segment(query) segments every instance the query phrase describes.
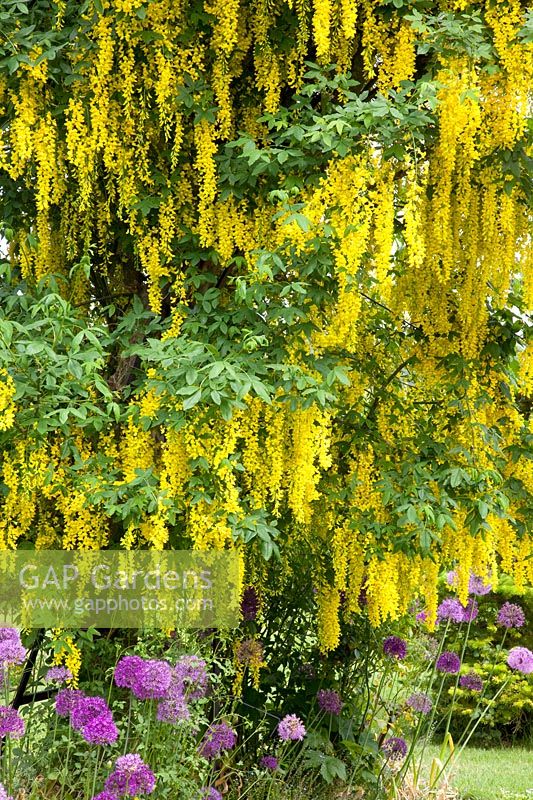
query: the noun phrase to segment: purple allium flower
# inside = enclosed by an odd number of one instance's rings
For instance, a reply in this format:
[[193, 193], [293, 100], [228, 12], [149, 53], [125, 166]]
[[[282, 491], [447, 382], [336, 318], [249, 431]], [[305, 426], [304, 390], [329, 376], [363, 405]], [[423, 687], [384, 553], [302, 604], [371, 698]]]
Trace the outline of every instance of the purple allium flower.
[[[471, 572], [469, 580], [469, 585], [468, 590], [471, 595], [481, 596], [490, 593], [492, 586], [491, 584], [485, 584], [482, 578]], [[453, 587], [457, 587], [458, 583], [458, 575], [456, 571], [449, 571], [447, 575], [446, 581], [449, 586]]]
[[436, 665], [436, 669], [441, 672], [452, 674], [456, 674], [460, 670], [461, 662], [459, 656], [451, 651], [443, 651], [437, 660]]
[[107, 714], [103, 714], [91, 720], [81, 728], [81, 733], [86, 742], [92, 744], [111, 744], [117, 741], [118, 737], [118, 730], [113, 720], [111, 713]]
[[8, 627], [0, 628], [0, 641], [3, 641], [11, 639], [13, 640], [20, 641], [20, 634], [18, 630], [14, 628]]
[[522, 627], [526, 621], [525, 615], [523, 610], [519, 605], [508, 602], [505, 602], [501, 607], [497, 615], [496, 623], [509, 629]]
[[533, 653], [527, 648], [518, 646], [511, 649], [508, 655], [507, 663], [510, 668], [518, 671], [524, 674], [529, 674], [533, 672]]
[[72, 672], [67, 667], [63, 666], [54, 666], [49, 669], [46, 674], [45, 679], [46, 682], [53, 683], [61, 685], [72, 679]]
[[277, 727], [279, 738], [284, 741], [293, 740], [303, 740], [307, 732], [301, 719], [293, 714], [291, 715], [286, 715], [279, 723]]
[[83, 690], [66, 688], [58, 691], [55, 701], [55, 710], [58, 715], [65, 717], [70, 714], [74, 706], [81, 698], [85, 697]]
[[132, 692], [136, 698], [143, 700], [146, 699], [161, 699], [165, 698], [170, 687], [172, 676], [172, 670], [168, 662], [162, 660], [152, 659], [143, 662], [138, 668], [131, 687]]
[[70, 720], [74, 729], [80, 731], [91, 721], [101, 716], [109, 716], [111, 712], [104, 698], [97, 696], [83, 696], [73, 701], [70, 711]]
[[201, 790], [201, 794], [198, 800], [224, 800], [221, 794], [218, 790], [213, 787], [203, 787]]
[[472, 573], [469, 580], [469, 593], [478, 596], [482, 596], [491, 592], [492, 586], [491, 584], [485, 584], [482, 578]]
[[252, 621], [256, 619], [259, 608], [259, 600], [257, 592], [253, 586], [249, 586], [244, 589], [241, 601], [241, 613], [244, 621]]
[[207, 693], [209, 685], [209, 679], [206, 662], [195, 655], [185, 655], [178, 660], [173, 670], [170, 688], [174, 688], [180, 695], [184, 696], [189, 700], [199, 699], [205, 697]]
[[341, 713], [343, 703], [338, 693], [333, 690], [319, 690], [317, 697], [318, 705], [321, 710], [327, 713], [337, 716]]
[[115, 682], [118, 687], [131, 689], [139, 671], [144, 663], [142, 658], [136, 655], [124, 656], [118, 662], [115, 668], [115, 674], [114, 676]]
[[235, 746], [237, 739], [237, 734], [227, 723], [223, 722], [209, 725], [199, 746], [199, 753], [205, 758], [210, 760], [218, 756], [222, 751], [231, 749]]
[[105, 789], [114, 794], [119, 798], [128, 797], [132, 797], [143, 794], [150, 794], [154, 790], [156, 782], [155, 776], [151, 769], [146, 765], [138, 754], [127, 754], [116, 759], [114, 771], [108, 777], [105, 782]]
[[466, 607], [464, 607], [464, 611], [463, 618], [465, 622], [471, 622], [476, 619], [479, 613], [479, 608], [476, 599], [472, 597], [468, 599]]
[[427, 612], [424, 610], [420, 611], [416, 615], [415, 619], [420, 622], [426, 622], [427, 620]]
[[162, 722], [173, 724], [190, 718], [190, 712], [186, 701], [183, 697], [177, 696], [159, 702], [157, 710], [157, 719]]
[[387, 636], [383, 642], [383, 650], [384, 654], [392, 658], [395, 658], [402, 661], [406, 656], [407, 652], [407, 645], [404, 639], [397, 636]]
[[15, 800], [12, 796], [7, 794], [7, 791], [1, 783], [0, 786], [0, 800]]
[[260, 766], [265, 769], [271, 770], [273, 771], [277, 769], [279, 765], [278, 761], [276, 757], [271, 755], [264, 755], [260, 760]]
[[117, 795], [113, 793], [106, 790], [104, 790], [97, 795], [93, 797], [93, 800], [118, 800]]
[[449, 597], [443, 600], [438, 607], [437, 612], [437, 619], [440, 621], [445, 620], [449, 620], [456, 623], [464, 622], [464, 617], [465, 609], [457, 599]]
[[385, 754], [388, 760], [394, 761], [403, 759], [407, 754], [408, 749], [407, 744], [403, 738], [397, 737], [390, 737], [384, 741], [381, 747], [382, 750]]
[[483, 682], [480, 676], [474, 671], [470, 671], [459, 678], [459, 685], [463, 688], [472, 691], [478, 692], [482, 691], [483, 687]]
[[12, 638], [6, 638], [0, 641], [0, 664], [7, 665], [17, 665], [23, 663], [27, 655], [27, 651], [19, 640]]
[[426, 714], [430, 713], [433, 704], [429, 696], [422, 692], [413, 692], [408, 698], [406, 702], [410, 708], [419, 713]]
[[18, 739], [23, 736], [25, 729], [25, 722], [16, 709], [4, 706], [0, 706], [0, 738], [7, 737], [14, 739]]

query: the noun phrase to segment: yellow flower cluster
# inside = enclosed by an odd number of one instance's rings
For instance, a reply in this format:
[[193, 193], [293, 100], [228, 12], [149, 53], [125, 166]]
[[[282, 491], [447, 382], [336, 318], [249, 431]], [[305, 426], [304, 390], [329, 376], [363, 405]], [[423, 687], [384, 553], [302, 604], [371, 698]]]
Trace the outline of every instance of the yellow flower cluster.
[[16, 389], [15, 384], [12, 378], [4, 368], [0, 372], [0, 431], [5, 431], [11, 428], [14, 424], [16, 408], [13, 399], [16, 393]]
[[[62, 665], [69, 669], [72, 675], [71, 679], [67, 682], [71, 688], [76, 688], [78, 685], [79, 673], [81, 668], [82, 660], [81, 652], [70, 636], [65, 637], [63, 646], [54, 656], [53, 663], [56, 665]], [[56, 630], [56, 638], [60, 636], [60, 632]]]

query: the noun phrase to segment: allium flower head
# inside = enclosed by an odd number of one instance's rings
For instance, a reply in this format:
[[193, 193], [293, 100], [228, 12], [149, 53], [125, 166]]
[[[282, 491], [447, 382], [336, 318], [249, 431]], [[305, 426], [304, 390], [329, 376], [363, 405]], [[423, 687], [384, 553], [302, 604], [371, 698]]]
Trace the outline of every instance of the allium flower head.
[[0, 706], [0, 738], [7, 737], [14, 739], [18, 739], [23, 736], [25, 729], [25, 724], [23, 719], [17, 710], [11, 707]]
[[223, 800], [223, 797], [219, 791], [213, 787], [203, 787], [199, 799], [200, 800]]
[[[470, 595], [482, 596], [490, 593], [492, 586], [491, 584], [485, 584], [482, 578], [472, 573], [470, 574], [468, 591]], [[458, 575], [456, 571], [451, 571], [447, 573], [446, 583], [451, 587], [456, 588], [458, 584]]]
[[93, 800], [118, 800], [117, 795], [113, 793], [106, 790], [104, 790], [98, 794], [93, 797]]
[[483, 690], [483, 682], [481, 677], [474, 671], [470, 671], [459, 678], [459, 685], [463, 688], [467, 690], [479, 692]]
[[81, 728], [81, 733], [83, 737], [88, 743], [101, 745], [106, 744], [111, 744], [117, 741], [118, 737], [118, 730], [113, 720], [111, 713], [103, 714], [91, 720]]
[[482, 578], [478, 576], [473, 573], [471, 573], [469, 581], [469, 593], [478, 596], [482, 596], [491, 592], [492, 586], [491, 584], [485, 584]]
[[74, 706], [81, 698], [86, 696], [82, 690], [66, 688], [58, 691], [55, 701], [55, 710], [58, 715], [65, 717], [70, 714]]
[[20, 642], [20, 634], [18, 630], [14, 628], [8, 627], [2, 627], [0, 630], [0, 641], [4, 641], [6, 640], [13, 639]]
[[319, 690], [317, 694], [318, 707], [325, 712], [337, 716], [341, 713], [343, 703], [338, 693], [333, 690]]
[[221, 723], [211, 724], [207, 729], [201, 742], [199, 748], [199, 753], [206, 759], [210, 760], [216, 757], [223, 751], [232, 749], [235, 745], [237, 740], [237, 736], [234, 730], [226, 723]]
[[419, 622], [426, 622], [427, 620], [427, 613], [424, 609], [416, 614], [415, 619]]
[[504, 626], [509, 629], [523, 627], [526, 621], [525, 615], [523, 610], [519, 605], [508, 602], [505, 602], [501, 607], [498, 612], [496, 621], [498, 625]]
[[105, 782], [105, 789], [120, 798], [129, 797], [133, 797], [144, 794], [151, 794], [155, 788], [156, 782], [155, 776], [151, 769], [146, 765], [138, 754], [127, 754], [116, 759], [114, 771], [108, 777]]
[[162, 722], [173, 724], [190, 718], [190, 713], [188, 705], [185, 699], [181, 695], [158, 702], [157, 719]]
[[528, 648], [519, 646], [511, 649], [508, 655], [507, 663], [510, 668], [518, 671], [524, 674], [529, 674], [533, 672], [533, 653]]
[[464, 614], [465, 610], [461, 603], [455, 598], [450, 597], [443, 600], [438, 607], [437, 612], [437, 621], [450, 620], [451, 622], [460, 623], [464, 621]]
[[252, 586], [244, 588], [241, 601], [241, 613], [244, 621], [252, 621], [256, 619], [259, 608], [259, 600], [256, 589]]
[[10, 795], [8, 795], [7, 791], [1, 783], [0, 785], [0, 800], [13, 800], [13, 797]]
[[5, 665], [18, 665], [23, 663], [27, 655], [27, 651], [22, 644], [19, 639], [13, 638], [6, 638], [0, 641], [0, 664]]
[[114, 676], [115, 682], [118, 687], [131, 689], [139, 671], [144, 663], [142, 658], [136, 655], [131, 656], [123, 656], [118, 662], [115, 668], [115, 672]]
[[49, 683], [54, 683], [58, 685], [65, 684], [67, 681], [72, 679], [72, 672], [67, 667], [63, 666], [55, 666], [50, 668], [47, 672], [45, 677], [45, 681]]
[[104, 698], [96, 696], [86, 696], [84, 695], [74, 700], [70, 712], [70, 720], [73, 728], [79, 731], [91, 721], [102, 715], [110, 715], [110, 710]]
[[131, 688], [133, 695], [141, 700], [148, 699], [160, 699], [165, 698], [170, 687], [172, 676], [172, 670], [168, 662], [161, 660], [151, 659], [142, 662], [142, 665], [138, 667]]
[[301, 719], [297, 715], [291, 714], [293, 715], [286, 715], [279, 723], [277, 728], [279, 737], [284, 741], [293, 740], [303, 740], [307, 732]]
[[437, 660], [436, 665], [436, 669], [441, 672], [452, 674], [456, 674], [460, 670], [461, 662], [459, 656], [451, 651], [443, 651]]
[[277, 769], [279, 765], [278, 760], [275, 756], [269, 755], [264, 755], [260, 760], [260, 766], [265, 769], [273, 771]]
[[424, 714], [430, 713], [433, 704], [428, 695], [422, 692], [413, 692], [408, 698], [406, 702], [409, 707], [416, 712]]
[[384, 639], [383, 644], [383, 653], [389, 657], [399, 660], [403, 660], [406, 656], [407, 652], [407, 645], [404, 639], [397, 636], [389, 636]]
[[206, 696], [209, 686], [209, 679], [206, 662], [195, 655], [185, 655], [178, 660], [173, 670], [170, 688], [173, 694], [178, 693], [184, 696], [188, 700], [193, 700], [202, 698]]
[[404, 739], [399, 737], [390, 737], [383, 742], [381, 748], [388, 760], [393, 761], [402, 760], [407, 754], [408, 748]]

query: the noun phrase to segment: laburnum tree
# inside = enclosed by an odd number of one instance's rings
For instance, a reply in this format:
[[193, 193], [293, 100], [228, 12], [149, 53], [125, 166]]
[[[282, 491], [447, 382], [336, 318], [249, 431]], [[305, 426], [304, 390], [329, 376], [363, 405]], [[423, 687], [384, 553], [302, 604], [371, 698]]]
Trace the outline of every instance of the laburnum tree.
[[531, 581], [533, 465], [531, 411], [533, 392], [532, 328], [531, 151], [528, 90], [533, 76], [533, 30], [521, 0], [3, 0], [0, 10], [0, 202], [3, 230], [0, 326], [0, 548], [236, 548], [243, 562], [243, 583], [257, 586], [266, 600], [295, 587], [313, 599], [322, 649], [337, 647], [340, 612], [357, 613], [363, 600], [373, 626], [402, 614], [416, 595], [424, 597], [430, 626], [435, 619], [438, 575], [446, 566], [456, 567], [459, 598], [466, 600], [469, 577], [510, 574], [519, 589]]

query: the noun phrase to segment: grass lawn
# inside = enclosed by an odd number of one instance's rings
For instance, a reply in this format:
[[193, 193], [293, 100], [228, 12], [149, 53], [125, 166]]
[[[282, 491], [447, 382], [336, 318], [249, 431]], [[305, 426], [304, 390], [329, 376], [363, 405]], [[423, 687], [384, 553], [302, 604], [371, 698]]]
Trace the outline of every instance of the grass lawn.
[[[483, 749], [471, 747], [465, 749], [453, 769], [452, 786], [458, 790], [464, 800], [533, 800], [533, 751], [520, 748], [498, 749]], [[429, 761], [438, 754], [438, 747], [428, 748]]]

